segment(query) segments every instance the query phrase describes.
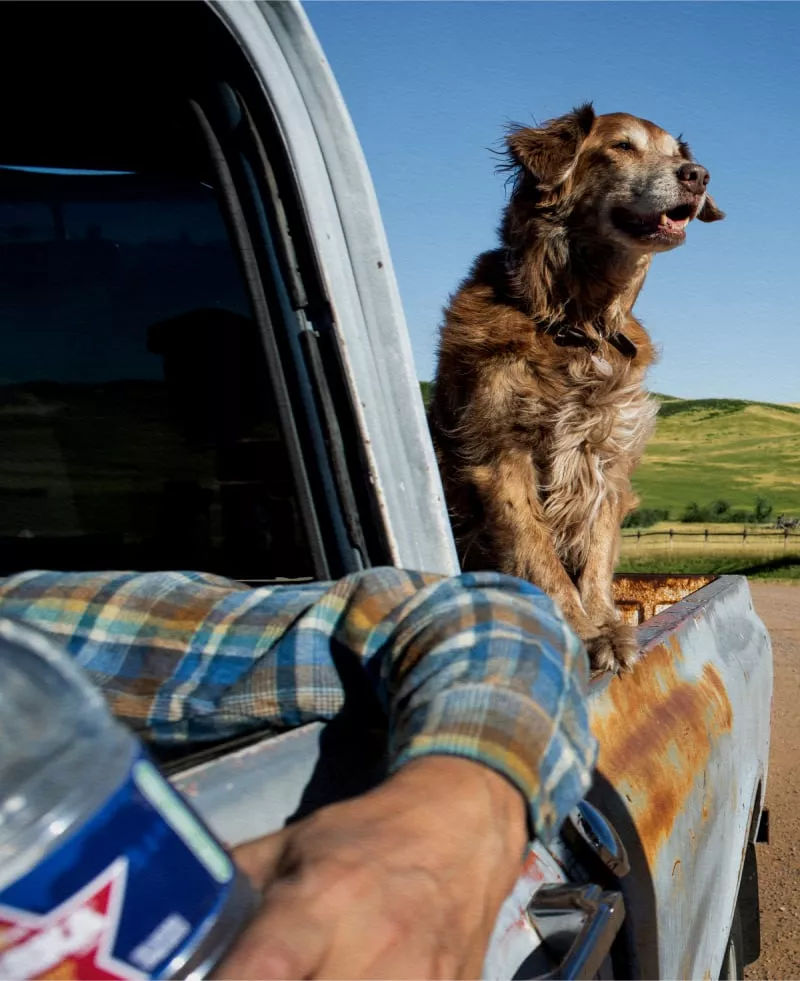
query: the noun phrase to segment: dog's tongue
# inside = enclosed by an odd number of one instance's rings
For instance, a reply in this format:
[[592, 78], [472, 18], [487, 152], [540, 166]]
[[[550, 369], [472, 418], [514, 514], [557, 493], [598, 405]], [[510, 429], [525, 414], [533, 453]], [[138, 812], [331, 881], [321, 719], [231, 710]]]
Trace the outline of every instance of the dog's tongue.
[[688, 219], [680, 219], [678, 220], [672, 219], [665, 213], [661, 213], [659, 217], [659, 226], [665, 228], [670, 231], [679, 231], [684, 229], [688, 223]]

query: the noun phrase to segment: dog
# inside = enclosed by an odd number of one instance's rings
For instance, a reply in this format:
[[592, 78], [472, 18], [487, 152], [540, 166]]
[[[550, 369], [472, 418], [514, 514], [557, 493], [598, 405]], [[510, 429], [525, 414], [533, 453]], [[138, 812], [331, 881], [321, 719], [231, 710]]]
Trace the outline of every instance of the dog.
[[654, 254], [683, 244], [690, 221], [714, 222], [725, 217], [707, 191], [709, 172], [695, 161], [687, 143], [646, 120], [622, 113], [596, 115], [590, 103], [537, 127], [513, 127], [507, 135], [505, 168], [512, 172], [512, 188], [499, 230], [500, 247], [480, 255], [446, 309], [440, 335], [429, 421], [463, 570], [490, 568], [531, 581], [557, 601], [566, 619], [585, 642], [594, 672], [630, 670], [636, 655], [635, 630], [619, 622], [611, 592], [623, 517], [638, 504], [630, 481], [655, 423], [657, 407], [642, 384], [655, 353], [647, 332], [632, 312]]

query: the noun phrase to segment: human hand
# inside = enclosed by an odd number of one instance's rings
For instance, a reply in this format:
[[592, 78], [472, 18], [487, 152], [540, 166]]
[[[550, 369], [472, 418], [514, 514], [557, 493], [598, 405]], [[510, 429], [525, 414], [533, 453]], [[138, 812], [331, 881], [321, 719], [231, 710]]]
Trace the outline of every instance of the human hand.
[[339, 978], [479, 978], [488, 943], [499, 909], [519, 874], [527, 838], [525, 802], [522, 795], [508, 780], [481, 764], [454, 757], [432, 756], [410, 761], [378, 788], [359, 798], [326, 807], [280, 832], [239, 847], [233, 858], [264, 894], [261, 908], [217, 973], [218, 978], [236, 979]]

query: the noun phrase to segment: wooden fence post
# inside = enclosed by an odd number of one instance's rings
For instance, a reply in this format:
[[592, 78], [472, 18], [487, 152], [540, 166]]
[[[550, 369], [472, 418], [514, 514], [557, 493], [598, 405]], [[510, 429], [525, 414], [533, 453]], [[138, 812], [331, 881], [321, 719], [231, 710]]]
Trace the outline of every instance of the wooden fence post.
[[707, 528], [704, 531], [704, 544], [707, 545], [709, 540], [709, 532]]
[[671, 551], [673, 547], [673, 541], [674, 531], [671, 527], [669, 530], [669, 547]]

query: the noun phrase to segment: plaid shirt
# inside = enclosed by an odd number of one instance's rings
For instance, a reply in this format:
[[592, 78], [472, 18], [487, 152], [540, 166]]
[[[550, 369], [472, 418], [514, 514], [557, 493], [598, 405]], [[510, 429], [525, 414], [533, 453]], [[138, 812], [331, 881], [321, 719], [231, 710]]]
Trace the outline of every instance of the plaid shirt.
[[252, 588], [215, 576], [196, 573], [81, 573], [25, 572], [0, 581], [0, 615], [20, 620], [56, 636], [104, 693], [113, 712], [149, 740], [164, 743], [218, 739], [261, 728], [278, 731], [335, 716], [355, 699], [367, 718], [379, 704], [387, 721], [391, 767], [428, 754], [451, 754], [480, 761], [509, 778], [527, 797], [532, 831], [547, 842], [589, 788], [596, 747], [589, 729], [586, 697], [589, 666], [583, 648], [548, 597], [532, 585], [494, 573], [466, 574], [450, 580], [388, 568], [353, 574], [335, 583]]

